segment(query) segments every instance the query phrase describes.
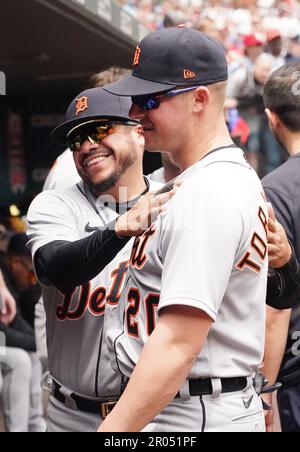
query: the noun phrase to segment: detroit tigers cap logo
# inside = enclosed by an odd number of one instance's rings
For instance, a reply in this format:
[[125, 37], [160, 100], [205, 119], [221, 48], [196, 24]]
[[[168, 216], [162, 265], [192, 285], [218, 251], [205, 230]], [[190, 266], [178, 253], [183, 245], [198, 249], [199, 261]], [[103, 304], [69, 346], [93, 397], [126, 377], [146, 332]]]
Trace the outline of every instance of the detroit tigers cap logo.
[[141, 51], [140, 47], [137, 47], [135, 52], [133, 65], [134, 67], [139, 65], [141, 53]]
[[185, 69], [184, 72], [184, 78], [187, 79], [194, 79], [196, 76], [195, 72], [188, 70]]
[[77, 117], [79, 113], [86, 111], [89, 107], [89, 101], [88, 97], [82, 97], [78, 99], [76, 99], [76, 115]]

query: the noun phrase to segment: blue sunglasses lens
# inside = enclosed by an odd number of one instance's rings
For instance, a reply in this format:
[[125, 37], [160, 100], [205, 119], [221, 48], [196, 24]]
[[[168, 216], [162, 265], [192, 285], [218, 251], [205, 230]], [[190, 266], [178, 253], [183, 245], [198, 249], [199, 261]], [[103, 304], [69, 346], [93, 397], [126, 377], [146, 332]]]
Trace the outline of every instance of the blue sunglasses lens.
[[156, 109], [158, 108], [160, 104], [158, 100], [156, 98], [152, 97], [141, 97], [137, 96], [139, 97], [133, 97], [132, 99], [133, 103], [145, 111], [149, 110]]

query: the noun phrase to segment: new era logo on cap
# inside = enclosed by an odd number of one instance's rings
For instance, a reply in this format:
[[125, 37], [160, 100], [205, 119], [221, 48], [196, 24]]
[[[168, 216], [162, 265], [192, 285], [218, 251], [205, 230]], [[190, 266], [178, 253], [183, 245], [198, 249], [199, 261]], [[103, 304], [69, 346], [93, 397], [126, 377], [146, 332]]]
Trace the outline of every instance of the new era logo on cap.
[[135, 54], [134, 59], [133, 65], [134, 67], [139, 65], [141, 53], [141, 49], [138, 47], [137, 46]]
[[88, 97], [80, 97], [82, 98], [76, 99], [76, 116], [78, 116], [78, 114], [87, 110], [88, 108], [88, 101], [89, 101]]

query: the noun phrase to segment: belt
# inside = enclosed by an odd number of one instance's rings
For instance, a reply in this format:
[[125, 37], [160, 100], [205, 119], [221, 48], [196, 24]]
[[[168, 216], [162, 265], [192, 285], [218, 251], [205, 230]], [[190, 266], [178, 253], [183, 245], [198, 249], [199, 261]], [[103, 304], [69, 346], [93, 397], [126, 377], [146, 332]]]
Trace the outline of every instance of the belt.
[[[82, 398], [74, 393], [70, 396], [75, 403], [78, 410], [86, 413], [99, 415], [100, 414], [104, 420], [108, 416], [116, 405], [118, 401], [117, 399], [113, 400], [99, 401]], [[61, 403], [66, 405], [66, 397], [59, 391], [62, 387], [53, 380], [53, 388], [52, 393], [53, 397]]]
[[[118, 400], [97, 401], [83, 398], [74, 393], [70, 396], [75, 403], [78, 410], [87, 413], [101, 415], [104, 420], [111, 412], [116, 405]], [[195, 380], [189, 380], [190, 397], [209, 395], [213, 395], [213, 385], [211, 379], [199, 379]], [[222, 386], [222, 394], [242, 391], [248, 386], [248, 380], [244, 377], [239, 378], [221, 379], [220, 378]], [[61, 403], [66, 405], [66, 397], [59, 391], [62, 387], [53, 380], [53, 397]], [[180, 394], [177, 394], [176, 399], [180, 398]]]
[[[194, 397], [197, 396], [213, 395], [213, 385], [211, 379], [198, 379], [196, 380], [189, 380], [189, 384], [190, 396]], [[243, 391], [248, 385], [248, 379], [244, 377], [239, 378], [235, 378], [221, 379], [222, 389], [222, 394]], [[176, 398], [180, 398], [179, 393]]]

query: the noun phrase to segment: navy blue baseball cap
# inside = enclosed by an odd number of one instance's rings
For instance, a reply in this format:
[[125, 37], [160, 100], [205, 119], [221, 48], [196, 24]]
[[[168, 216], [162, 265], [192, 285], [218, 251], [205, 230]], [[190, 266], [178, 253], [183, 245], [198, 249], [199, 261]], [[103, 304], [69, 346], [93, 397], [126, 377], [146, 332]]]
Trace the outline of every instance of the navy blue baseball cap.
[[142, 96], [171, 90], [177, 86], [200, 85], [205, 86], [228, 80], [228, 66], [224, 49], [222, 45], [212, 37], [198, 31], [180, 26], [176, 28], [164, 29], [150, 34], [143, 40], [137, 48], [134, 58], [132, 75], [124, 79], [107, 86], [103, 89], [113, 94], [121, 96]]
[[81, 93], [73, 100], [68, 109], [66, 115], [66, 122], [60, 125], [52, 131], [51, 136], [52, 140], [56, 143], [64, 145], [67, 145], [67, 137], [73, 129], [78, 128], [87, 124], [91, 121], [99, 119], [107, 119], [113, 121], [136, 124], [140, 124], [139, 122], [134, 120], [129, 117], [129, 112], [132, 105], [131, 100], [123, 97], [118, 97], [109, 93], [98, 87], [87, 90]]

